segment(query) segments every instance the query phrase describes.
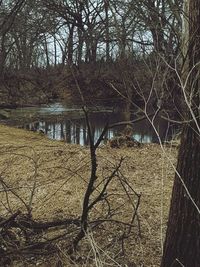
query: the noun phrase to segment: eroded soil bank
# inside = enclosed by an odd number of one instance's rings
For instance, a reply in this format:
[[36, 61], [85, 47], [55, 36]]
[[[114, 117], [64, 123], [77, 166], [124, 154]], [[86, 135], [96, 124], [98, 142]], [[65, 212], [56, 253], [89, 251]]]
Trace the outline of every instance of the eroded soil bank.
[[[131, 210], [130, 200], [127, 196], [127, 192], [131, 188], [141, 195], [137, 221], [134, 222], [134, 226], [128, 238], [124, 240], [123, 251], [118, 248], [119, 242], [117, 237], [122, 229], [109, 223], [102, 228], [91, 231], [91, 235], [84, 239], [80, 245], [80, 253], [82, 261], [77, 261], [75, 265], [71, 264], [69, 258], [65, 253], [65, 241], [58, 241], [57, 245], [60, 249], [60, 253], [52, 256], [32, 257], [23, 258], [10, 264], [13, 266], [62, 266], [54, 264], [62, 261], [63, 266], [148, 266], [159, 266], [161, 255], [173, 181], [174, 171], [172, 165], [176, 163], [177, 149], [169, 146], [162, 149], [158, 144], [150, 144], [139, 147], [129, 148], [125, 147], [118, 149], [111, 148], [107, 145], [101, 145], [97, 152], [98, 169], [97, 173], [99, 181], [110, 174], [117, 164], [121, 157], [125, 158], [119, 171], [128, 184], [127, 189], [121, 188], [117, 178], [111, 183], [107, 193], [111, 195], [110, 202], [112, 207], [120, 207], [119, 212], [114, 215], [113, 219], [130, 223], [129, 218]], [[90, 174], [90, 157], [89, 148], [76, 145], [70, 145], [63, 142], [50, 140], [43, 135], [23, 130], [0, 125], [0, 202], [0, 217], [6, 217], [19, 210], [26, 213], [26, 205], [30, 207], [34, 220], [51, 220], [61, 218], [80, 218], [82, 207], [82, 202]], [[91, 213], [90, 219], [100, 219], [104, 211], [103, 205], [98, 205]], [[103, 265], [97, 265], [97, 260]], [[140, 229], [138, 229], [138, 220], [140, 224]]]

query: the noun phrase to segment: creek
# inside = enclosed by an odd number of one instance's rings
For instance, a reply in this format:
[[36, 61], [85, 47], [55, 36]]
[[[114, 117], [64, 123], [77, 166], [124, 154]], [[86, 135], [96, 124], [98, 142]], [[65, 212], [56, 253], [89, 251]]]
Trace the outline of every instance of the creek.
[[[10, 113], [9, 121], [18, 126], [25, 129], [42, 132], [52, 139], [61, 140], [74, 144], [88, 145], [89, 143], [88, 133], [84, 113], [81, 107], [65, 105], [61, 103], [56, 103], [44, 106], [19, 108], [6, 111]], [[90, 114], [90, 121], [95, 141], [98, 139], [108, 119], [110, 123], [120, 122], [121, 112], [114, 112], [112, 109], [103, 107], [92, 108]], [[142, 121], [135, 123], [133, 127], [134, 131], [133, 136], [137, 141], [144, 143], [157, 143], [158, 139], [150, 123], [146, 120], [142, 120]], [[154, 122], [162, 141], [170, 139], [175, 132], [175, 127], [167, 122], [159, 119]], [[104, 139], [110, 139], [120, 133], [122, 129], [118, 127], [117, 128], [109, 129]]]

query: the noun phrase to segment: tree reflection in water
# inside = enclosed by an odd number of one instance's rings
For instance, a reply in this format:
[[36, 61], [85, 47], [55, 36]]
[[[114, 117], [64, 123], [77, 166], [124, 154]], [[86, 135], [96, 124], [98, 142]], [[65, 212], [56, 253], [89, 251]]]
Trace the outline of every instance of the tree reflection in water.
[[[30, 130], [41, 131], [45, 133], [49, 138], [59, 140], [63, 140], [68, 143], [84, 145], [88, 145], [89, 141], [86, 124], [84, 118], [74, 119], [67, 119], [59, 120], [55, 118], [55, 120], [42, 120], [34, 123], [30, 123], [25, 127]], [[134, 124], [134, 130], [133, 137], [138, 141], [144, 143], [154, 143], [158, 142], [157, 137], [151, 125], [146, 121], [141, 121], [141, 122]], [[106, 118], [109, 118], [100, 113], [96, 113], [91, 115], [91, 122], [94, 140], [97, 140], [101, 133], [103, 129], [106, 122]], [[173, 134], [174, 130], [173, 125], [169, 126], [167, 122], [163, 121], [156, 121], [156, 127], [160, 135], [162, 140], [170, 139]], [[120, 128], [115, 128], [113, 129], [109, 129], [105, 137], [105, 141], [119, 134], [121, 130]], [[110, 123], [117, 122], [119, 117], [115, 114], [110, 114], [109, 119]]]

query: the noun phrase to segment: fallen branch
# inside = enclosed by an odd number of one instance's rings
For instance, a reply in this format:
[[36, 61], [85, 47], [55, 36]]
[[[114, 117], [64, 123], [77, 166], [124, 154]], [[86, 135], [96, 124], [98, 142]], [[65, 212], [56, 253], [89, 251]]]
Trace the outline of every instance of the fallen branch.
[[[74, 224], [72, 225], [80, 226], [80, 219], [65, 219], [52, 221], [48, 222], [36, 221], [32, 220], [31, 218], [26, 215], [22, 215], [22, 214], [21, 211], [18, 211], [15, 213], [7, 219], [2, 219], [1, 217], [2, 221], [0, 223], [0, 227], [4, 227], [9, 225], [9, 227], [22, 228], [36, 230], [44, 230], [55, 227], [70, 225]], [[17, 217], [20, 215], [21, 215], [18, 219]]]
[[11, 215], [9, 218], [5, 219], [1, 218], [2, 221], [0, 223], [0, 227], [3, 227], [7, 225], [12, 225], [15, 220], [17, 216], [21, 214], [21, 213], [18, 209], [18, 211]]

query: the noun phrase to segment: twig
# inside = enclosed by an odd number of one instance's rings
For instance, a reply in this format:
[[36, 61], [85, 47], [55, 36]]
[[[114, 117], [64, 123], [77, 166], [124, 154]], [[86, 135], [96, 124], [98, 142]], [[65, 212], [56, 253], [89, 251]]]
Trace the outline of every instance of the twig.
[[21, 210], [20, 212], [19, 210], [13, 214], [8, 218], [3, 220], [3, 221], [0, 222], [0, 227], [4, 227], [6, 225], [10, 224], [14, 222], [17, 216], [21, 214]]

